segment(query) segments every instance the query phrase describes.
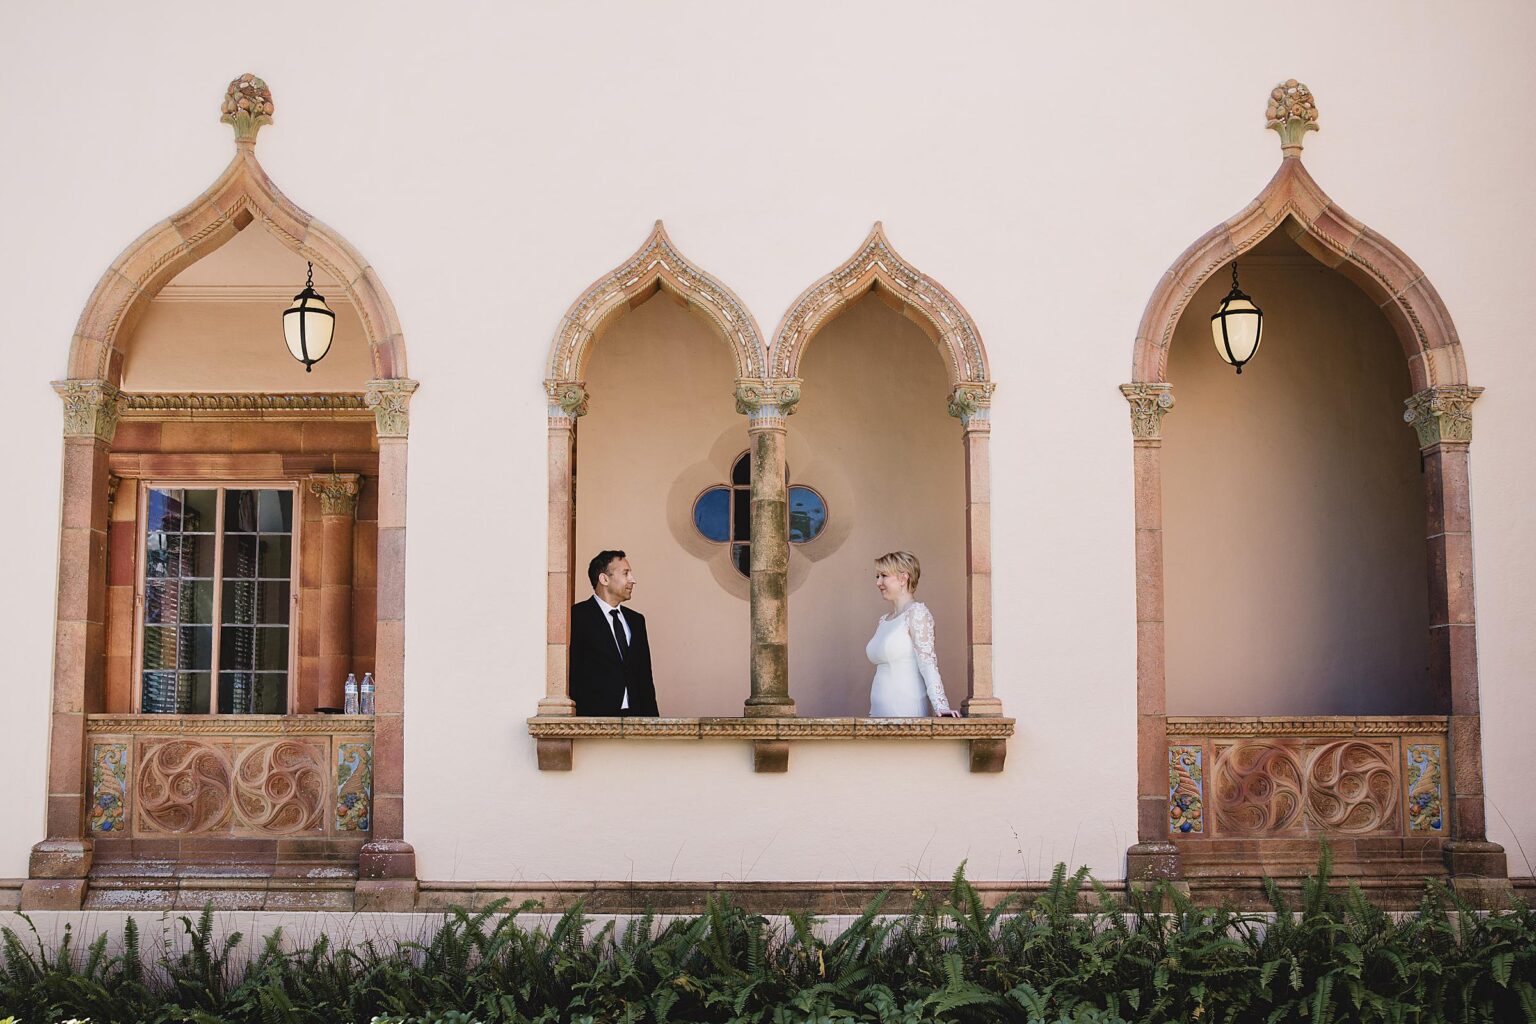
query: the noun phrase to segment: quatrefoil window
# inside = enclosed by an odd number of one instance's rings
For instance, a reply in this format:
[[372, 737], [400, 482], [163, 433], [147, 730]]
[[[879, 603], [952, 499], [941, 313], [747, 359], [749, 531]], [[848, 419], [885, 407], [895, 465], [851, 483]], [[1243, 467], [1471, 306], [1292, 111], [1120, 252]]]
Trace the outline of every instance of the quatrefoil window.
[[[729, 484], [712, 487], [700, 494], [693, 506], [693, 522], [700, 535], [711, 542], [729, 546], [729, 558], [734, 569], [744, 577], [750, 576], [750, 491], [751, 471], [750, 452], [743, 452], [733, 463]], [[793, 485], [788, 488], [788, 538], [791, 544], [804, 544], [822, 533], [827, 523], [828, 509], [824, 498], [815, 489], [802, 485]]]

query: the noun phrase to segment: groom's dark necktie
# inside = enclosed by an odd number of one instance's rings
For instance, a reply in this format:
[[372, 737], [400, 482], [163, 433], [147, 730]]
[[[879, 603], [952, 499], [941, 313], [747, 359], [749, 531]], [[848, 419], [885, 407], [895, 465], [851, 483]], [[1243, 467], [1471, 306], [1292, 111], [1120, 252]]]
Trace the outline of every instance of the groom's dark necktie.
[[613, 621], [613, 630], [620, 655], [622, 660], [627, 662], [630, 647], [627, 639], [625, 626], [620, 617], [620, 609], [614, 608], [609, 613]]

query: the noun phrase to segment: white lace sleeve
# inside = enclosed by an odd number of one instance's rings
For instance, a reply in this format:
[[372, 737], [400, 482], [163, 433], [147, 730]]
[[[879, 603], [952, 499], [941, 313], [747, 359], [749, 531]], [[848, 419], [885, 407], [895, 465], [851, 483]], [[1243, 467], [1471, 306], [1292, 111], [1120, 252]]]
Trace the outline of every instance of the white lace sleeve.
[[931, 706], [936, 715], [950, 711], [936, 659], [934, 636], [934, 621], [931, 613], [921, 602], [913, 605], [907, 618], [907, 627], [915, 649], [919, 668]]

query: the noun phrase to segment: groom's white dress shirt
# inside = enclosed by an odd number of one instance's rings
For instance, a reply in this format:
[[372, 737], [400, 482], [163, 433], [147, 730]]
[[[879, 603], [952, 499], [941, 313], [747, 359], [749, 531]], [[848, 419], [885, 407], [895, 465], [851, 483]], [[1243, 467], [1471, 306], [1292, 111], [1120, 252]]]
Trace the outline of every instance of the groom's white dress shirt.
[[[593, 598], [599, 605], [606, 622], [613, 628], [613, 612], [618, 611], [618, 621], [624, 630], [625, 647], [629, 645], [632, 640], [632, 631], [629, 625], [621, 607], [609, 604], [594, 592]], [[628, 692], [626, 687], [623, 693], [621, 704], [621, 710], [628, 710]], [[618, 639], [615, 635], [615, 643], [618, 644]]]

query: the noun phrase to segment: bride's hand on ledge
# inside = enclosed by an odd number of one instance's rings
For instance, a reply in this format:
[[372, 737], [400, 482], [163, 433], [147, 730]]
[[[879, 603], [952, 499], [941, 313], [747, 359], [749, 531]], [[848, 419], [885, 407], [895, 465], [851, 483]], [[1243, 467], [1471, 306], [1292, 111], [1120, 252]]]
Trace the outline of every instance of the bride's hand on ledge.
[[949, 711], [936, 712], [935, 717], [944, 718], [948, 717], [957, 718], [957, 719], [962, 717], [961, 712], [956, 710], [947, 710]]

